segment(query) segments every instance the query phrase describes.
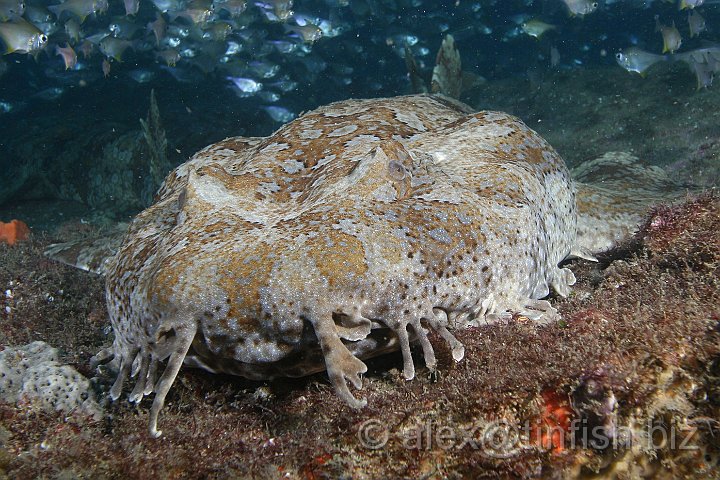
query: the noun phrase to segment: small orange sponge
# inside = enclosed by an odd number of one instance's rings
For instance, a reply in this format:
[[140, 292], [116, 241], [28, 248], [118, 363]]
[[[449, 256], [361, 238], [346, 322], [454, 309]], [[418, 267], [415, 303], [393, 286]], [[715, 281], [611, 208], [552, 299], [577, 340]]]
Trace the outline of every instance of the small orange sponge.
[[30, 230], [26, 223], [16, 219], [14, 219], [7, 223], [0, 222], [0, 242], [5, 242], [10, 245], [14, 245], [18, 241], [28, 240], [30, 234]]

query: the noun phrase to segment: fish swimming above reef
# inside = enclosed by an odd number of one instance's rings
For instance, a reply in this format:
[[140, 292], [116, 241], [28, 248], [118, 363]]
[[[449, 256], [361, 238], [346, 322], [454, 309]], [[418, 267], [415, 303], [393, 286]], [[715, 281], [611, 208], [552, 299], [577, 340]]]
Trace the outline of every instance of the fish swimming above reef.
[[0, 23], [0, 37], [5, 45], [5, 54], [14, 53], [35, 53], [42, 49], [46, 44], [48, 39], [47, 35], [32, 24], [28, 22], [21, 17], [14, 17], [12, 21]]
[[295, 113], [282, 106], [270, 105], [272, 106], [263, 106], [262, 109], [276, 122], [281, 123], [285, 123], [295, 118]]
[[628, 71], [638, 73], [645, 77], [647, 71], [655, 64], [666, 61], [684, 62], [696, 76], [698, 89], [710, 87], [712, 83], [714, 74], [720, 72], [720, 46], [716, 45], [709, 46], [671, 55], [659, 55], [650, 53], [636, 47], [631, 47], [616, 54], [616, 62]]
[[554, 30], [557, 28], [556, 26], [543, 21], [539, 19], [531, 19], [521, 24], [521, 28], [523, 32], [532, 37], [540, 39], [547, 31]]
[[58, 19], [62, 19], [64, 15], [71, 14], [79, 18], [82, 24], [89, 15], [103, 13], [107, 11], [109, 7], [108, 0], [67, 0], [57, 5], [51, 5], [47, 8], [54, 13]]
[[231, 81], [238, 90], [244, 93], [252, 93], [260, 91], [263, 87], [262, 83], [257, 82], [254, 80], [249, 78], [233, 77], [227, 77], [227, 79]]
[[682, 38], [680, 33], [673, 22], [672, 26], [667, 26], [660, 23], [659, 15], [655, 15], [656, 26], [656, 30], [661, 33], [663, 40], [663, 47], [662, 54], [667, 52], [674, 53], [679, 49], [682, 44]]
[[630, 47], [623, 51], [616, 53], [616, 60], [619, 65], [628, 71], [638, 73], [644, 76], [648, 69], [659, 62], [668, 60], [669, 56], [655, 54], [648, 52], [636, 47]]
[[[48, 54], [70, 46], [82, 60], [77, 68], [67, 69], [51, 55], [35, 55], [42, 47], [8, 49], [15, 57], [8, 67], [18, 75], [29, 75], [25, 82], [34, 90], [67, 85], [100, 87], [105, 78], [129, 79], [131, 70], [140, 69], [155, 72], [150, 81], [158, 89], [164, 80], [195, 84], [229, 77], [247, 78], [266, 86], [257, 92], [234, 91], [243, 103], [253, 105], [257, 113], [275, 96], [292, 111], [302, 111], [331, 99], [358, 96], [376, 96], [384, 92], [403, 92], [405, 78], [400, 59], [415, 57], [415, 70], [422, 78], [432, 75], [431, 52], [436, 51], [440, 38], [449, 34], [472, 53], [467, 56], [466, 73], [500, 78], [524, 72], [538, 60], [546, 58], [551, 45], [545, 39], [550, 36], [569, 67], [578, 68], [604, 63], [604, 54], [626, 40], [639, 48], [658, 38], [640, 24], [646, 16], [637, 9], [649, 9], [667, 18], [663, 36], [668, 52], [678, 51], [683, 40], [672, 20], [689, 40], [700, 34], [714, 41], [715, 6], [719, 0], [707, 0], [698, 14], [699, 0], [688, 1], [682, 14], [662, 0], [529, 0], [518, 2], [446, 2], [302, 0], [160, 0], [140, 1], [74, 0], [39, 2], [0, 0], [0, 30], [12, 29], [10, 17], [19, 17], [45, 35]], [[274, 88], [274, 80], [285, 77], [301, 86], [296, 93]], [[378, 66], [378, 71], [370, 76], [361, 68], [346, 69], [355, 60]], [[29, 79], [35, 61], [42, 65], [35, 74], [45, 78]], [[254, 66], [265, 62], [273, 68], [259, 71]], [[708, 29], [702, 30], [701, 14], [708, 17]], [[309, 104], [314, 89], [324, 94]], [[618, 18], [629, 19], [622, 29], [615, 23]], [[325, 86], [330, 81], [334, 86], [334, 97]], [[33, 59], [22, 58], [23, 53], [33, 55]]]
[[62, 57], [66, 69], [71, 69], [75, 67], [77, 63], [77, 56], [75, 51], [68, 44], [64, 47], [56, 46], [55, 50], [56, 54]]
[[574, 16], [583, 16], [591, 13], [595, 11], [599, 6], [597, 1], [589, 0], [563, 0], [567, 7], [570, 14]]
[[706, 30], [706, 24], [705, 20], [696, 10], [692, 10], [688, 16], [688, 25], [690, 33], [690, 37], [699, 36], [702, 32]]
[[675, 55], [675, 58], [679, 61], [685, 62], [696, 76], [697, 80], [697, 90], [711, 86], [715, 74], [720, 72], [720, 46], [716, 45], [705, 47]]
[[682, 9], [687, 9], [685, 8], [693, 9], [702, 5], [705, 3], [705, 0], [680, 0], [679, 8]]
[[[613, 232], [634, 223], [643, 206], [637, 189], [647, 176], [631, 157], [614, 169], [601, 168], [615, 162], [610, 156], [593, 165], [627, 179], [626, 170], [635, 168], [634, 185], [618, 194], [587, 185], [582, 187], [583, 198], [576, 201], [576, 187], [562, 159], [541, 137], [516, 118], [500, 112], [474, 112], [467, 106], [442, 95], [416, 95], [395, 98], [341, 101], [306, 113], [265, 138], [232, 137], [207, 147], [169, 174], [158, 192], [156, 203], [135, 217], [119, 247], [96, 244], [95, 257], [73, 243], [50, 246], [49, 256], [71, 263], [70, 256], [106, 275], [106, 299], [115, 337], [112, 346], [96, 355], [95, 363], [108, 362], [118, 373], [109, 397], [118, 399], [132, 370], [136, 383], [129, 397], [133, 403], [154, 392], [149, 431], [157, 437], [158, 414], [182, 364], [257, 379], [303, 376], [326, 370], [338, 396], [357, 409], [367, 402], [354, 396], [347, 383], [361, 389], [366, 358], [394, 350], [402, 351], [404, 377], [411, 380], [416, 373], [409, 344], [418, 342], [430, 371], [436, 367], [435, 350], [427, 335], [433, 329], [448, 345], [456, 362], [464, 357], [464, 348], [451, 331], [488, 322], [507, 321], [515, 315], [548, 322], [558, 315], [546, 298], [551, 289], [564, 296], [576, 280], [570, 270], [558, 265], [564, 258], [609, 245]], [[593, 179], [595, 169], [582, 173]]]
[[118, 61], [122, 61], [122, 55], [127, 49], [132, 47], [132, 42], [111, 36], [107, 36], [99, 42], [100, 51], [109, 59], [113, 59]]

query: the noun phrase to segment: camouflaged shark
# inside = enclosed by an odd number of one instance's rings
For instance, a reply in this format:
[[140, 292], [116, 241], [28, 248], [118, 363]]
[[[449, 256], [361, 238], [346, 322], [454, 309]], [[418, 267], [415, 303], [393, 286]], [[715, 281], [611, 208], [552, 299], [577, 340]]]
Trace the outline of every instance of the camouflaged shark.
[[[477, 112], [457, 101], [439, 95], [415, 95], [396, 98], [342, 101], [308, 112], [265, 138], [232, 137], [207, 147], [168, 175], [153, 205], [137, 215], [119, 242], [116, 235], [95, 245], [59, 244], [49, 248], [49, 256], [105, 275], [107, 304], [114, 333], [114, 344], [96, 356], [96, 362], [110, 362], [118, 374], [109, 396], [119, 399], [128, 376], [136, 378], [129, 400], [136, 402], [154, 392], [149, 431], [157, 437], [158, 414], [182, 364], [257, 379], [302, 376], [326, 370], [338, 395], [352, 407], [364, 407], [365, 399], [356, 398], [347, 383], [360, 390], [366, 366], [361, 360], [396, 349], [402, 352], [404, 377], [411, 380], [415, 374], [410, 342], [419, 343], [428, 369], [436, 368], [435, 350], [427, 335], [432, 329], [449, 344], [455, 361], [463, 359], [464, 347], [451, 332], [473, 325], [510, 319], [514, 313], [545, 322], [558, 316], [546, 298], [551, 288], [564, 297], [576, 279], [570, 270], [558, 265], [569, 256], [601, 250], [636, 226], [647, 206], [661, 197], [669, 182], [659, 169], [639, 166], [635, 158], [623, 154], [601, 158], [583, 167], [576, 176], [596, 184], [576, 184], [561, 157], [546, 141], [516, 118], [501, 112]], [[637, 182], [649, 183], [654, 187], [639, 192]]]

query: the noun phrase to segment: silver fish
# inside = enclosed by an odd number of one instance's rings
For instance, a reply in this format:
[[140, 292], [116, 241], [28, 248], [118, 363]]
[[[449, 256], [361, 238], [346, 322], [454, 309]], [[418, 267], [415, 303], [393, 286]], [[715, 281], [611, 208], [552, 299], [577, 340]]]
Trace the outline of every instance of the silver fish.
[[703, 63], [694, 62], [690, 66], [696, 76], [697, 82], [697, 90], [710, 87], [712, 84], [714, 77], [715, 70], [707, 63]]
[[322, 32], [318, 26], [309, 23], [304, 25], [290, 25], [286, 24], [285, 27], [286, 31], [291, 32], [295, 34], [305, 42], [311, 44], [318, 40], [322, 37]]
[[638, 73], [644, 76], [646, 71], [652, 66], [661, 61], [667, 60], [666, 55], [660, 55], [647, 52], [636, 47], [631, 47], [616, 54], [616, 60], [619, 65], [628, 71]]
[[675, 59], [679, 61], [685, 62], [697, 77], [698, 83], [698, 89], [711, 85], [714, 74], [720, 72], [720, 45], [696, 49], [685, 53], [675, 55]]
[[4, 101], [0, 101], [0, 114], [9, 113], [14, 110], [15, 110], [15, 105], [12, 103]]
[[699, 14], [697, 10], [692, 10], [688, 16], [688, 24], [691, 38], [697, 36], [706, 29], [706, 23], [704, 18]]
[[591, 0], [563, 0], [572, 16], [583, 16], [591, 13], [595, 11], [598, 7], [598, 2]]
[[272, 103], [276, 102], [280, 100], [280, 95], [274, 92], [270, 91], [259, 91], [261, 92], [257, 92], [257, 97], [260, 98], [263, 102]]
[[705, 0], [681, 0], [680, 4], [679, 6], [681, 10], [686, 8], [693, 9], [702, 5], [705, 3]]
[[659, 18], [659, 15], [655, 15], [656, 31], [661, 32], [663, 39], [663, 47], [662, 54], [667, 52], [674, 53], [679, 49], [682, 44], [682, 38], [678, 30], [675, 25], [674, 20], [672, 26], [661, 25]]
[[28, 22], [21, 17], [14, 17], [10, 22], [0, 23], [0, 35], [6, 46], [5, 54], [14, 53], [33, 53], [42, 49], [46, 44], [48, 40], [48, 36], [34, 25]]
[[288, 78], [284, 78], [276, 82], [269, 84], [272, 87], [276, 88], [285, 93], [295, 90], [298, 86], [298, 83], [293, 81]]
[[286, 123], [293, 120], [297, 115], [286, 108], [278, 106], [263, 106], [262, 109], [266, 111], [271, 118], [275, 121], [281, 123]]
[[130, 40], [137, 36], [139, 32], [145, 31], [141, 25], [136, 23], [125, 17], [119, 17], [112, 20], [108, 26], [108, 28], [114, 37]]
[[249, 63], [250, 71], [255, 75], [264, 79], [269, 79], [274, 77], [278, 74], [280, 70], [280, 66], [276, 64], [270, 62], [266, 60], [260, 61], [253, 61]]
[[213, 8], [215, 11], [224, 10], [228, 12], [232, 17], [236, 17], [244, 13], [247, 8], [247, 4], [246, 0], [227, 0], [223, 1], [213, 1]]
[[43, 7], [39, 7], [34, 5], [25, 5], [25, 11], [24, 18], [35, 26], [49, 36], [58, 31], [62, 25], [57, 22], [54, 16], [50, 11]]
[[132, 45], [130, 41], [116, 38], [112, 36], [107, 36], [99, 42], [99, 47], [102, 53], [108, 58], [112, 58], [118, 61], [122, 61], [122, 56], [125, 50]]
[[52, 101], [57, 99], [61, 97], [65, 93], [65, 89], [61, 87], [52, 87], [43, 90], [37, 93], [33, 94], [30, 98], [37, 99], [45, 101]]
[[55, 14], [59, 20], [65, 12], [69, 12], [80, 18], [81, 22], [83, 22], [87, 16], [96, 13], [102, 13], [108, 10], [108, 0], [68, 0], [60, 4], [48, 6], [48, 9]]
[[135, 15], [138, 13], [139, 9], [139, 0], [124, 0], [124, 4], [126, 15]]
[[79, 42], [82, 35], [80, 24], [78, 22], [75, 18], [73, 18], [64, 23], [65, 33], [75, 42]]
[[233, 77], [229, 76], [225, 77], [232, 82], [241, 92], [248, 93], [254, 93], [259, 91], [263, 89], [263, 84], [249, 78], [237, 77]]
[[149, 70], [143, 69], [136, 69], [128, 72], [128, 76], [138, 83], [146, 83], [150, 81], [155, 77], [155, 73]]

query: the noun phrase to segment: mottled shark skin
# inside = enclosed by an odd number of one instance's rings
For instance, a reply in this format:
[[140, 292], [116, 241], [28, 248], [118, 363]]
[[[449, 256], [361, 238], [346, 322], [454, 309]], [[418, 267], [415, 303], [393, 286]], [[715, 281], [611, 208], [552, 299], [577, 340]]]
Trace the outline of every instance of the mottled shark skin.
[[597, 158], [584, 163], [573, 169], [571, 173], [576, 182], [576, 192], [578, 212], [577, 248], [582, 251], [597, 253], [607, 249], [621, 240], [633, 234], [646, 215], [651, 206], [661, 203], [679, 200], [691, 191], [700, 192], [696, 187], [679, 185], [660, 168], [656, 166], [642, 165], [638, 158], [626, 152], [608, 152]]
[[[113, 362], [119, 373], [109, 395], [117, 400], [130, 373], [136, 377], [131, 402], [155, 392], [150, 418], [150, 433], [158, 436], [157, 419], [167, 393], [182, 364], [259, 379], [326, 371], [338, 395], [352, 407], [360, 408], [367, 402], [352, 395], [348, 382], [359, 390], [366, 367], [361, 360], [396, 348], [402, 351], [404, 378], [412, 379], [415, 373], [409, 342], [418, 341], [428, 369], [437, 365], [428, 332], [434, 329], [450, 346], [456, 361], [463, 359], [464, 348], [450, 331], [519, 314], [535, 319], [553, 317], [555, 309], [545, 300], [551, 287], [565, 296], [576, 278], [558, 263], [569, 255], [576, 239], [576, 206], [574, 186], [564, 162], [547, 142], [516, 118], [500, 112], [471, 113], [471, 108], [445, 97], [420, 95], [383, 99], [341, 101], [307, 113], [265, 138], [230, 138], [205, 148], [167, 177], [156, 203], [135, 217], [116, 256], [106, 266], [106, 299], [115, 336], [113, 345], [95, 359]], [[160, 362], [166, 361], [161, 377], [156, 379]]]
[[[569, 254], [588, 258], [633, 232], [651, 205], [678, 199], [685, 192], [659, 168], [642, 165], [635, 156], [613, 151], [573, 169], [571, 180], [560, 157], [542, 139], [515, 118], [496, 112], [473, 113], [469, 107], [443, 96], [420, 96], [340, 102], [308, 113], [267, 138], [231, 138], [207, 147], [167, 176], [155, 205], [138, 215], [129, 230], [122, 225], [104, 237], [49, 246], [46, 254], [57, 260], [107, 276], [108, 305], [115, 336], [114, 345], [95, 356], [95, 363], [109, 362], [119, 373], [110, 395], [118, 399], [129, 374], [138, 379], [129, 399], [136, 402], [155, 391], [149, 430], [156, 436], [158, 414], [181, 364], [258, 379], [306, 375], [326, 370], [339, 395], [354, 408], [365, 404], [351, 393], [347, 381], [361, 389], [362, 359], [399, 349], [403, 352], [405, 377], [413, 378], [414, 366], [409, 351], [410, 341], [420, 342], [428, 368], [435, 368], [434, 350], [426, 334], [433, 328], [449, 343], [458, 362], [465, 353], [451, 331], [520, 314], [535, 319], [551, 319], [556, 313], [544, 298], [552, 287], [565, 296], [575, 277], [556, 265]], [[158, 366], [167, 359], [167, 365], [157, 381]]]

